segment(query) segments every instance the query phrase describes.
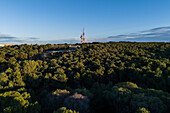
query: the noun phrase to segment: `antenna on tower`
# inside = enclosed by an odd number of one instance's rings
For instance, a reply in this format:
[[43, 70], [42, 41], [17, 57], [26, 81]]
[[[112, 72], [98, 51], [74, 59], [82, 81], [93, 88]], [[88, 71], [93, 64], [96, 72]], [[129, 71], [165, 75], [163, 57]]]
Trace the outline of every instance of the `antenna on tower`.
[[84, 31], [84, 26], [83, 28], [83, 33]]

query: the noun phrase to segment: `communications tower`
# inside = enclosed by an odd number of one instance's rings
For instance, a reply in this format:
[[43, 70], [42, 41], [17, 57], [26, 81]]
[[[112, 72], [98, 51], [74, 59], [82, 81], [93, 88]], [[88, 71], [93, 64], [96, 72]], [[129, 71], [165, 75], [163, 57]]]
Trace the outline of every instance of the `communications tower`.
[[83, 29], [83, 33], [80, 37], [81, 39], [81, 43], [85, 43], [85, 36], [84, 27]]

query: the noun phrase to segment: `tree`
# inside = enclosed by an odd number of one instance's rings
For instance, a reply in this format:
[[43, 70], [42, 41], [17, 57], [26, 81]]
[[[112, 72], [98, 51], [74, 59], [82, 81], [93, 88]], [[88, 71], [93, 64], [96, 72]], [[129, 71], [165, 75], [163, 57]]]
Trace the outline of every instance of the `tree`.
[[7, 61], [11, 64], [15, 64], [17, 60], [13, 57], [12, 57]]
[[55, 113], [80, 113], [75, 111], [76, 110], [67, 109], [66, 107], [62, 107], [60, 108], [56, 111], [52, 112]]
[[150, 113], [150, 111], [149, 111], [145, 108], [140, 108], [134, 113]]
[[56, 80], [60, 82], [67, 82], [68, 78], [67, 78], [66, 74], [56, 74], [52, 77], [55, 81]]
[[[30, 99], [31, 98], [30, 94], [26, 92], [20, 93], [16, 91], [8, 91], [10, 92], [1, 93], [0, 96], [0, 112], [5, 113], [26, 113], [30, 110], [28, 109], [31, 109], [35, 112], [33, 113], [37, 113], [35, 111], [39, 112], [40, 111], [39, 107], [40, 107], [37, 102], [34, 104], [37, 104], [36, 108], [35, 106], [32, 106]], [[38, 110], [37, 108], [38, 106]]]
[[7, 84], [8, 79], [9, 80], [7, 75], [5, 74], [7, 73], [1, 73], [0, 76], [0, 85], [4, 85]]
[[51, 112], [63, 106], [64, 104], [64, 100], [70, 93], [70, 92], [64, 89], [63, 90], [59, 89], [55, 89], [57, 90], [51, 92], [48, 94], [47, 95], [41, 102], [42, 106], [42, 109], [47, 112]]
[[90, 101], [88, 97], [86, 96], [80, 95], [82, 94], [74, 93], [73, 95], [68, 97], [64, 100], [64, 104], [67, 108], [72, 109], [78, 111], [82, 113], [88, 113], [90, 110], [89, 103]]

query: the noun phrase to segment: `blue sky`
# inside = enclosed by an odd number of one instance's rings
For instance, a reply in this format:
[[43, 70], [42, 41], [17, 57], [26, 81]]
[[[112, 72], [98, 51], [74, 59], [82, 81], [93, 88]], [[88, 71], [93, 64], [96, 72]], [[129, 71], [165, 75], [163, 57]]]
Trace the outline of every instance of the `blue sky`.
[[[154, 28], [166, 27], [166, 29], [170, 30], [169, 26], [170, 26], [170, 0], [0, 0], [0, 43], [61, 43], [65, 42], [70, 43], [79, 42], [79, 37], [81, 34], [83, 27], [85, 27], [87, 41], [107, 41], [111, 40], [114, 41], [124, 40], [128, 40], [126, 37], [132, 33], [136, 33], [138, 34], [145, 30], [150, 30]], [[148, 39], [141, 37], [144, 35], [140, 35], [140, 40], [136, 40], [136, 37], [133, 35], [134, 38], [129, 40], [133, 41], [152, 41], [152, 39]], [[169, 31], [165, 38], [161, 40], [161, 38], [154, 39], [154, 41], [169, 41]], [[120, 37], [120, 35], [127, 36], [124, 38]], [[161, 33], [167, 33], [166, 31]], [[164, 34], [160, 36], [165, 36]]]

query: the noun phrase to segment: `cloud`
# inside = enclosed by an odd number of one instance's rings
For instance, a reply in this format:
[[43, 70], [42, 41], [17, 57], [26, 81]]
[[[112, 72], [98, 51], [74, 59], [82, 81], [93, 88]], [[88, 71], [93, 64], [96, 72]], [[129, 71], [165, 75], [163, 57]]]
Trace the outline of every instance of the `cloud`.
[[28, 40], [37, 40], [41, 38], [32, 37], [29, 37]]
[[17, 44], [28, 43], [32, 40], [35, 40], [40, 38], [28, 37], [30, 38], [24, 38], [16, 37], [9, 35], [0, 33], [0, 44]]
[[8, 40], [15, 39], [17, 37], [9, 36], [11, 35], [1, 34], [0, 32], [0, 40], [3, 39]]
[[78, 43], [80, 42], [79, 38], [75, 37], [77, 38], [67, 39], [53, 40], [47, 40], [43, 41], [45, 40], [40, 40], [40, 38], [34, 37], [16, 37], [9, 35], [0, 33], [0, 44], [26, 44], [24, 43], [31, 44], [48, 44], [46, 43], [55, 44], [70, 43]]
[[158, 42], [161, 41], [159, 42], [165, 41], [170, 42], [170, 27], [157, 27], [159, 28], [149, 29], [151, 30], [142, 31], [138, 33], [132, 33], [124, 35], [110, 36], [108, 38], [115, 40], [132, 41], [143, 41], [145, 42], [150, 41], [154, 41]]
[[159, 33], [157, 32], [167, 31], [168, 30], [169, 31], [170, 30], [170, 26], [166, 27], [161, 27], [150, 29], [151, 30], [142, 31], [140, 31], [145, 33], [146, 32], [155, 32]]
[[5, 44], [9, 43], [9, 45], [11, 41], [12, 43], [15, 39], [15, 41], [19, 40], [15, 37], [5, 34], [0, 33], [0, 44]]
[[0, 39], [8, 39], [6, 40], [11, 39], [15, 39], [15, 37], [8, 37], [0, 36]]

